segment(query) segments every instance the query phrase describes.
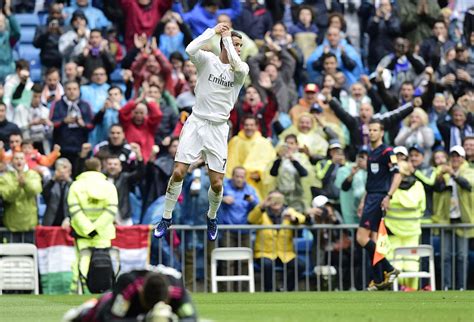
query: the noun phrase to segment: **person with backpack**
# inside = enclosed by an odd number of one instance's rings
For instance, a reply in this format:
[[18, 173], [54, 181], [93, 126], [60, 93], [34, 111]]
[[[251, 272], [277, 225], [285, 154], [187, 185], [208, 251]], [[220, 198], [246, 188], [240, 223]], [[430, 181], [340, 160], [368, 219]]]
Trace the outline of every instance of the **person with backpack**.
[[[101, 173], [101, 161], [96, 158], [92, 158], [85, 161], [85, 167], [86, 171], [79, 175], [76, 180], [70, 187], [67, 201], [71, 218], [71, 223], [72, 233], [74, 237], [78, 260], [73, 267], [73, 278], [70, 290], [73, 294], [78, 291], [78, 285], [79, 277], [83, 289], [86, 288], [84, 275], [89, 280], [108, 281], [110, 285], [103, 284], [103, 291], [113, 286], [113, 273], [110, 256], [108, 252], [103, 250], [111, 247], [111, 240], [115, 239], [116, 234], [114, 222], [118, 209], [118, 197], [117, 190], [113, 183], [108, 181], [107, 177]], [[104, 276], [94, 276], [94, 257], [102, 257], [104, 262], [109, 264], [97, 271], [97, 275], [103, 274]], [[91, 254], [85, 256], [91, 256], [90, 262], [81, 258], [84, 250], [91, 247]], [[93, 283], [86, 283], [89, 287]], [[87, 274], [88, 270], [93, 274]]]

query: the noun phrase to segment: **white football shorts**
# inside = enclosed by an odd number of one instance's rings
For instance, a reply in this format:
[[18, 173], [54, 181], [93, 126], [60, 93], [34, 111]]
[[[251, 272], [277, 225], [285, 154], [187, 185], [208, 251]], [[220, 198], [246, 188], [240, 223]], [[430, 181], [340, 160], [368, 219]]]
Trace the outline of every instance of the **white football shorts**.
[[181, 131], [175, 161], [187, 164], [191, 164], [197, 162], [202, 157], [205, 161], [210, 169], [219, 173], [225, 173], [226, 171], [229, 128], [229, 126], [226, 122], [218, 123], [212, 121], [206, 120], [191, 114], [186, 121]]

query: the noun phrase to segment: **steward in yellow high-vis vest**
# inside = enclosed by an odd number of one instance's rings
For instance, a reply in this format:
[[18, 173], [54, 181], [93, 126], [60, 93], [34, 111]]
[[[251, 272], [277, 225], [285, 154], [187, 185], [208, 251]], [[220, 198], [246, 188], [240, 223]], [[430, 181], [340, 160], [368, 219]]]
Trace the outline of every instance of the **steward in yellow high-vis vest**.
[[[424, 214], [426, 203], [426, 194], [422, 183], [412, 174], [408, 168], [408, 164], [404, 162], [399, 162], [400, 172], [403, 177], [401, 184], [394, 194], [390, 202], [390, 207], [386, 210], [385, 223], [390, 232], [389, 237], [391, 248], [387, 256], [391, 262], [393, 259], [394, 249], [398, 247], [414, 246], [418, 246], [421, 233], [421, 220]], [[401, 260], [394, 262], [395, 267], [402, 271], [419, 271], [419, 258], [415, 256], [404, 256]], [[400, 279], [400, 284], [413, 289], [417, 288], [418, 283], [417, 279]]]
[[[109, 182], [104, 174], [100, 173], [100, 160], [93, 158], [86, 161], [86, 169], [89, 170], [81, 174], [77, 177], [75, 182], [71, 185], [67, 201], [71, 218], [71, 226], [74, 231], [77, 254], [78, 258], [81, 250], [91, 247], [98, 248], [107, 248], [111, 246], [111, 240], [116, 237], [114, 222], [118, 209], [118, 201], [117, 190], [113, 183]], [[73, 282], [70, 290], [74, 293], [77, 289], [77, 283], [79, 275], [78, 266], [76, 262], [73, 267]], [[90, 259], [81, 260], [81, 272], [83, 275], [87, 274]]]

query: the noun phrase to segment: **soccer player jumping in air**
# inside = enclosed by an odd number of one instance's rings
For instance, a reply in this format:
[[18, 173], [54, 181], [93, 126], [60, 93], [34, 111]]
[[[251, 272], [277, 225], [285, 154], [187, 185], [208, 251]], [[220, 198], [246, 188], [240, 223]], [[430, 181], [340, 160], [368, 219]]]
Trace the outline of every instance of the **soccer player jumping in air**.
[[[155, 237], [160, 238], [165, 234], [172, 222], [172, 212], [182, 188], [183, 180], [190, 165], [203, 157], [207, 163], [211, 185], [208, 193], [209, 199], [209, 209], [207, 216], [208, 239], [214, 241], [217, 237], [218, 232], [216, 214], [222, 199], [224, 177], [227, 159], [227, 142], [229, 127], [227, 123], [231, 111], [237, 99], [249, 70], [248, 65], [240, 59], [240, 52], [242, 44], [242, 36], [238, 33], [230, 30], [228, 25], [221, 23], [207, 30], [188, 45], [186, 51], [197, 70], [198, 78], [195, 90], [196, 102], [191, 115], [187, 120], [181, 133], [172, 176], [169, 181], [165, 199], [165, 208], [162, 220], [157, 225], [154, 232]], [[216, 34], [221, 34], [221, 52], [219, 56], [200, 49]]]
[[[366, 187], [366, 196], [359, 208], [359, 216], [362, 209], [359, 227], [357, 231], [357, 240], [359, 244], [369, 252], [372, 263], [375, 252], [378, 228], [383, 216], [383, 212], [388, 209], [391, 198], [400, 184], [401, 180], [401, 176], [398, 169], [397, 160], [392, 148], [383, 143], [384, 129], [382, 122], [378, 120], [372, 120], [369, 124], [369, 137], [371, 148], [368, 159], [368, 173]], [[373, 267], [374, 283], [369, 286], [368, 290], [381, 290], [387, 288], [394, 277], [398, 275], [399, 271], [392, 266], [387, 259], [384, 258]]]

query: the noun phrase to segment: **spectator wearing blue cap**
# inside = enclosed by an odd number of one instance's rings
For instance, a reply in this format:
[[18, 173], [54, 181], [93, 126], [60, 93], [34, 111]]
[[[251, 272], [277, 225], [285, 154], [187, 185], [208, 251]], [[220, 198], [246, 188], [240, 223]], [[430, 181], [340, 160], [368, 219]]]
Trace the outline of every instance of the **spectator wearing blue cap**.
[[433, 131], [429, 125], [428, 115], [423, 109], [416, 107], [413, 111], [411, 115], [404, 120], [404, 124], [400, 130], [395, 140], [395, 144], [401, 146], [409, 147], [415, 145], [415, 144], [422, 148], [426, 151], [425, 158], [425, 164], [428, 165], [431, 158], [431, 148], [434, 143], [434, 135]]

